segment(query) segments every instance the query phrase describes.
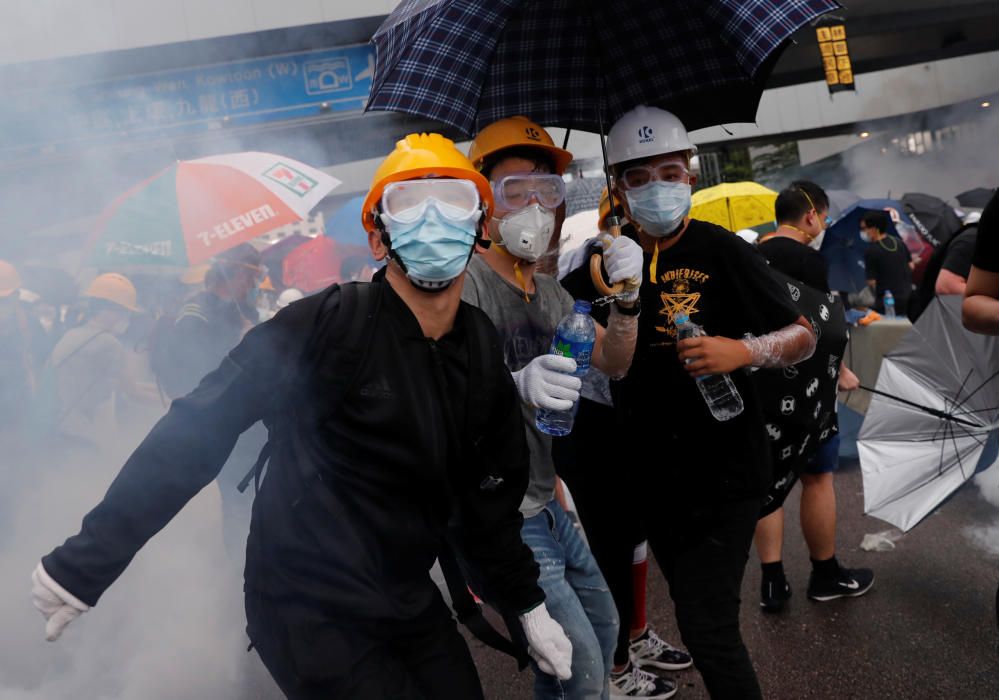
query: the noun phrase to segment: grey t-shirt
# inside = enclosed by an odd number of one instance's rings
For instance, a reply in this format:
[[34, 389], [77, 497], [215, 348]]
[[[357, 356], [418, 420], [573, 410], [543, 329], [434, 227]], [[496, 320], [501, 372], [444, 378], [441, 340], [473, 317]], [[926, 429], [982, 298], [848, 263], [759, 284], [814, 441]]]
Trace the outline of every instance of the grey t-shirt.
[[[525, 300], [523, 290], [507, 281], [489, 267], [481, 255], [474, 255], [468, 266], [462, 294], [462, 300], [478, 307], [492, 320], [502, 338], [505, 363], [510, 371], [519, 371], [536, 357], [548, 353], [558, 322], [573, 309], [573, 299], [552, 276], [538, 274], [534, 276], [536, 291], [528, 296], [530, 303]], [[520, 509], [525, 517], [533, 517], [553, 498], [556, 478], [552, 454], [551, 437], [538, 430], [535, 424], [535, 409], [522, 402], [522, 407], [530, 453], [530, 482]]]

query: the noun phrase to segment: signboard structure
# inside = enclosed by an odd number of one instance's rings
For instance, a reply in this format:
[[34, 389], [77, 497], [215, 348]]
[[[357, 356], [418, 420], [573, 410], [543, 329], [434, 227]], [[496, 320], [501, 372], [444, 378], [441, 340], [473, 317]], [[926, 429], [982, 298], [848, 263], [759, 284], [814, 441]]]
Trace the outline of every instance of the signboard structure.
[[816, 27], [816, 34], [825, 75], [825, 80], [830, 93], [834, 93], [848, 90], [855, 91], [854, 76], [853, 69], [850, 58], [845, 25], [841, 23]]

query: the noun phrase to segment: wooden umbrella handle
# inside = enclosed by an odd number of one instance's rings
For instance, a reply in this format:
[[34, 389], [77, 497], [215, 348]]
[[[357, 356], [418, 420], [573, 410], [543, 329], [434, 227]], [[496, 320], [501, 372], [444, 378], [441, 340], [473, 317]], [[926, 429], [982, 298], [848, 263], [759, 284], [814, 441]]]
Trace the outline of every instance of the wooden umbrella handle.
[[[598, 254], [592, 254], [590, 261], [590, 272], [593, 283], [598, 292], [603, 296], [611, 296], [619, 294], [624, 290], [624, 282], [619, 282], [613, 285], [611, 285], [603, 279], [602, 269], [602, 255]], [[608, 231], [613, 238], [618, 238], [621, 234], [621, 226], [612, 218]]]

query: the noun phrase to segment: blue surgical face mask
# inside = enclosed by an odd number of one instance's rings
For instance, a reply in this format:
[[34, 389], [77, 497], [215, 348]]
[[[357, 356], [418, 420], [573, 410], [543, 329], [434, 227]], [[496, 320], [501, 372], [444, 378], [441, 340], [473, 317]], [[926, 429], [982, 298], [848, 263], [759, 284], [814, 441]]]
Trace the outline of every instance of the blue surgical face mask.
[[626, 196], [631, 215], [646, 233], [655, 237], [667, 237], [678, 229], [691, 209], [691, 186], [685, 183], [654, 181], [640, 190], [627, 190]]
[[402, 224], [385, 217], [392, 248], [404, 264], [408, 276], [415, 286], [429, 290], [436, 290], [445, 288], [464, 271], [476, 239], [476, 226], [480, 213], [464, 221], [449, 221], [440, 215], [435, 205], [431, 202], [422, 217], [411, 223]]
[[869, 233], [865, 230], [859, 230], [859, 236], [864, 243], [871, 243], [872, 239]]

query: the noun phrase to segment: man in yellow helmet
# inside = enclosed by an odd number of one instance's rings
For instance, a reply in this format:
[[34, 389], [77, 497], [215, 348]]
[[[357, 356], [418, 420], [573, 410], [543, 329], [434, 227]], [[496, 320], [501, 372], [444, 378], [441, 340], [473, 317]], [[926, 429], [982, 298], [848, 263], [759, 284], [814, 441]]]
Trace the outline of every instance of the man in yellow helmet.
[[[594, 558], [554, 496], [556, 480], [551, 438], [535, 425], [535, 409], [568, 410], [578, 400], [580, 384], [574, 359], [548, 354], [557, 323], [573, 309], [573, 300], [553, 276], [537, 273], [536, 266], [556, 232], [557, 209], [564, 201], [565, 189], [562, 174], [573, 156], [554, 145], [547, 131], [523, 116], [498, 121], [481, 130], [470, 146], [469, 157], [491, 185], [497, 205], [486, 227], [492, 245], [470, 262], [462, 299], [484, 310], [499, 331], [505, 362], [520, 390], [531, 461], [531, 478], [521, 509], [525, 519], [523, 535], [538, 561], [546, 563], [541, 582], [552, 614], [573, 643], [573, 678], [567, 682], [556, 678], [539, 664], [535, 686], [535, 698], [575, 697], [590, 698], [607, 697], [611, 658], [617, 638], [618, 617], [612, 596]], [[633, 241], [623, 238], [608, 243], [604, 258], [613, 281], [635, 280], [635, 285], [612, 308], [607, 330], [598, 325], [592, 365], [617, 378], [628, 372], [637, 328], [637, 280], [640, 276], [641, 251]]]
[[464, 559], [483, 573], [503, 610], [519, 616], [531, 655], [563, 679], [571, 676], [569, 641], [547, 613], [534, 559], [520, 537], [522, 518], [517, 510], [527, 483], [528, 457], [515, 386], [504, 366], [495, 331], [481, 312], [460, 301], [463, 272], [493, 201], [487, 183], [448, 139], [432, 133], [402, 139], [376, 172], [362, 215], [374, 258], [391, 260], [372, 282], [336, 286], [294, 303], [249, 332], [229, 356], [188, 395], [178, 399], [128, 461], [101, 503], [84, 519], [82, 531], [42, 559], [33, 574], [35, 606], [47, 617], [47, 638], [56, 639], [67, 623], [94, 605], [142, 546], [218, 473], [239, 434], [260, 419], [269, 427], [269, 461], [255, 501], [248, 543], [245, 587], [248, 635], [267, 668], [288, 698], [430, 699], [483, 697], [470, 654], [429, 574], [447, 532]]
[[84, 323], [66, 332], [53, 349], [49, 361], [49, 368], [53, 371], [58, 398], [57, 415], [52, 417], [55, 429], [74, 444], [99, 448], [116, 433], [117, 425], [112, 399], [115, 392], [122, 392], [134, 400], [148, 403], [159, 402], [159, 395], [154, 385], [140, 380], [128, 359], [126, 350], [119, 338], [126, 332], [133, 314], [139, 311], [136, 288], [126, 276], [115, 273], [105, 273], [94, 279], [83, 294], [86, 305]]

